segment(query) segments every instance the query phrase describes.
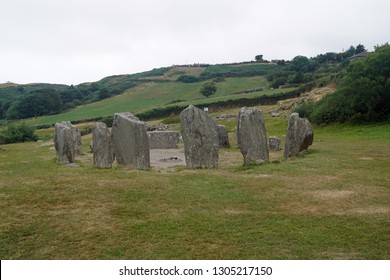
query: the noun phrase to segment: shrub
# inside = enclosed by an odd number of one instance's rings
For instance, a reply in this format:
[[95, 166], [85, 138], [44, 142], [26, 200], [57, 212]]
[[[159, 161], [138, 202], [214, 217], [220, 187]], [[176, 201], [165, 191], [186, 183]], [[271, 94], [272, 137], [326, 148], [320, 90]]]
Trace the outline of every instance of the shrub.
[[313, 101], [309, 101], [305, 102], [296, 108], [294, 109], [294, 113], [295, 112], [299, 113], [300, 117], [305, 118], [310, 118], [312, 114], [314, 106], [314, 105]]
[[297, 112], [301, 112], [310, 118], [314, 122], [320, 124], [326, 124], [334, 122], [350, 122], [357, 123], [383, 121], [390, 118], [390, 46], [385, 46], [378, 49], [372, 54], [363, 59], [356, 61], [352, 61], [347, 68], [346, 72], [339, 85], [335, 93], [327, 96], [315, 104], [307, 104], [297, 109]]
[[38, 138], [35, 134], [35, 128], [29, 126], [24, 123], [21, 124], [17, 125], [15, 125], [11, 124], [7, 126], [7, 128], [0, 133], [0, 142], [4, 144], [15, 143], [23, 142], [34, 141], [38, 140]]
[[203, 96], [208, 97], [216, 93], [217, 89], [215, 83], [211, 82], [208, 82], [204, 84], [200, 90], [200, 92]]
[[193, 83], [198, 82], [201, 80], [197, 77], [192, 75], [182, 75], [177, 78], [178, 83], [179, 82], [188, 83]]

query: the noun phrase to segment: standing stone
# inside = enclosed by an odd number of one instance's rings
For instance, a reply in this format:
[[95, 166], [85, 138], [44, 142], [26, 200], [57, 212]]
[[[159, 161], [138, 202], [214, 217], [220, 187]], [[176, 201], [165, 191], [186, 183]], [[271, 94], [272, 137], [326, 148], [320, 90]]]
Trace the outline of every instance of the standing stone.
[[238, 116], [237, 125], [237, 140], [242, 154], [244, 158], [244, 165], [255, 164], [261, 163], [269, 160], [269, 151], [267, 141], [266, 131], [264, 123], [263, 115], [262, 111], [255, 108], [244, 107], [240, 111]]
[[185, 152], [186, 164], [188, 168], [213, 168], [218, 167], [218, 152], [219, 142], [217, 125], [213, 119], [205, 112], [191, 105], [189, 107], [182, 111], [180, 115], [181, 121], [181, 131], [183, 139]]
[[230, 148], [230, 144], [228, 134], [225, 127], [226, 126], [220, 125], [217, 126], [218, 131], [219, 145], [220, 148]]
[[281, 142], [280, 138], [279, 138], [275, 136], [270, 136], [269, 139], [269, 148], [274, 151], [278, 151], [281, 150]]
[[78, 129], [74, 126], [68, 121], [64, 121], [55, 124], [55, 132], [54, 141], [55, 147], [60, 164], [61, 163], [65, 164], [74, 163], [76, 153], [77, 154], [81, 154], [81, 135]]
[[114, 150], [114, 154], [119, 165], [122, 165], [137, 169], [146, 170], [150, 169], [150, 164], [149, 143], [146, 125], [134, 115], [130, 113], [115, 113], [112, 128], [112, 141]]
[[300, 152], [308, 148], [313, 143], [313, 139], [314, 135], [313, 129], [308, 119], [304, 118], [300, 118], [298, 113], [292, 113], [290, 117], [288, 122], [288, 126], [286, 134], [286, 140], [285, 144], [284, 157], [287, 158], [292, 157], [296, 155]]
[[111, 139], [111, 135], [108, 128], [106, 124], [101, 122], [97, 122], [92, 128], [92, 146], [94, 166], [100, 168], [111, 168], [113, 160], [113, 151]]
[[73, 139], [75, 144], [74, 148], [76, 156], [77, 155], [81, 155], [83, 154], [82, 149], [82, 138], [80, 130], [75, 126], [71, 125], [72, 133], [74, 139]]
[[147, 134], [148, 134], [149, 142], [150, 149], [172, 149], [176, 148], [179, 143], [179, 141], [180, 137], [179, 132], [173, 131], [148, 131]]

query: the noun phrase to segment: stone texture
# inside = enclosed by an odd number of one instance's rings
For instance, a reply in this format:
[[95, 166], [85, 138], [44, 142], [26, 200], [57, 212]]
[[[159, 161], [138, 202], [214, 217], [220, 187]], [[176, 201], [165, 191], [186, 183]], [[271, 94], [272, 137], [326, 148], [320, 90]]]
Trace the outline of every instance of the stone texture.
[[292, 157], [296, 155], [300, 152], [308, 148], [313, 143], [313, 139], [314, 135], [313, 129], [309, 121], [305, 118], [300, 118], [298, 113], [292, 113], [290, 117], [288, 122], [288, 126], [286, 134], [286, 140], [285, 144], [284, 157], [287, 158]]
[[73, 136], [74, 138], [75, 147], [74, 145], [75, 154], [77, 155], [81, 155], [83, 154], [82, 149], [82, 138], [80, 130], [75, 126], [71, 125], [72, 133]]
[[244, 165], [254, 164], [258, 164], [269, 160], [269, 148], [268, 148], [266, 132], [262, 111], [255, 108], [244, 107], [240, 110], [237, 121], [237, 129], [236, 129], [238, 145], [244, 158]]
[[114, 151], [114, 155], [119, 165], [127, 166], [132, 168], [144, 170], [150, 169], [150, 162], [149, 143], [146, 125], [131, 113], [115, 113], [112, 128], [112, 140]]
[[111, 168], [113, 160], [113, 149], [111, 139], [111, 135], [109, 130], [106, 124], [101, 122], [97, 122], [92, 128], [92, 144], [93, 158], [94, 166], [98, 168]]
[[181, 112], [181, 132], [184, 144], [186, 164], [188, 168], [213, 168], [218, 167], [218, 154], [219, 140], [218, 136], [217, 125], [213, 119], [205, 112], [191, 105]]
[[218, 133], [219, 143], [219, 147], [222, 148], [230, 148], [230, 144], [228, 134], [226, 130], [225, 126], [221, 125], [217, 125]]
[[81, 135], [78, 129], [74, 126], [68, 121], [64, 121], [55, 124], [55, 130], [54, 143], [58, 158], [59, 162], [65, 164], [73, 163], [75, 159], [75, 154], [82, 154], [81, 147]]
[[172, 149], [177, 148], [178, 143], [179, 145], [179, 140], [180, 136], [179, 132], [173, 131], [149, 131], [148, 134], [149, 141], [149, 145], [150, 149]]
[[270, 136], [269, 139], [269, 146], [270, 150], [277, 151], [281, 150], [281, 139], [275, 136]]

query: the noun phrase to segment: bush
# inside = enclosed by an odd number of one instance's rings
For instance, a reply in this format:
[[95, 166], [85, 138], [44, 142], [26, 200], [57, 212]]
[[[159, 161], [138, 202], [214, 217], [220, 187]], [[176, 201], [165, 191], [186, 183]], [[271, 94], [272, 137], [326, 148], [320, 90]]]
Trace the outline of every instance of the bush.
[[177, 78], [178, 83], [179, 82], [188, 83], [193, 83], [198, 82], [201, 80], [197, 77], [192, 75], [182, 75]]
[[294, 109], [294, 113], [295, 112], [299, 113], [299, 116], [303, 118], [310, 118], [312, 114], [314, 106], [314, 105], [313, 101], [309, 101], [305, 102], [301, 105]]
[[12, 124], [8, 125], [8, 127], [0, 133], [0, 143], [5, 144], [16, 143], [23, 142], [34, 141], [38, 140], [38, 138], [35, 134], [35, 128], [29, 126], [24, 123], [23, 123], [19, 125], [14, 125]]
[[200, 92], [203, 96], [208, 97], [216, 93], [217, 89], [216, 84], [212, 82], [208, 82], [204, 84], [200, 90]]
[[390, 118], [390, 46], [386, 46], [376, 50], [374, 53], [361, 60], [351, 62], [347, 68], [345, 76], [342, 79], [335, 93], [324, 98], [315, 104], [307, 104], [297, 110], [309, 115], [309, 118], [314, 122], [320, 124], [326, 124], [334, 122], [350, 122], [357, 123], [383, 121]]

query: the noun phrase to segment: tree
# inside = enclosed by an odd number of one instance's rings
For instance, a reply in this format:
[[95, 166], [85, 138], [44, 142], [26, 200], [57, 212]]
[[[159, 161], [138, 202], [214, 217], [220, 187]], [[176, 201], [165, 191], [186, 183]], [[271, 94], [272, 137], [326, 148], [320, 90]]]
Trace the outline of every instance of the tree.
[[256, 55], [255, 58], [256, 62], [263, 62], [264, 60], [263, 59], [263, 55]]
[[298, 56], [294, 57], [289, 66], [289, 67], [292, 71], [301, 72], [305, 72], [309, 70], [310, 66], [310, 61], [307, 57], [303, 56]]
[[49, 114], [55, 114], [61, 112], [62, 106], [62, 102], [59, 93], [50, 89], [42, 89], [35, 91], [31, 92], [14, 101], [9, 108], [6, 113], [7, 119], [19, 119], [39, 116]]
[[356, 54], [367, 52], [367, 51], [364, 46], [365, 45], [360, 44], [356, 46], [355, 53]]
[[204, 84], [203, 83], [202, 89], [201, 87], [200, 92], [203, 96], [208, 97], [216, 93], [217, 89], [216, 84], [212, 82], [208, 82]]

